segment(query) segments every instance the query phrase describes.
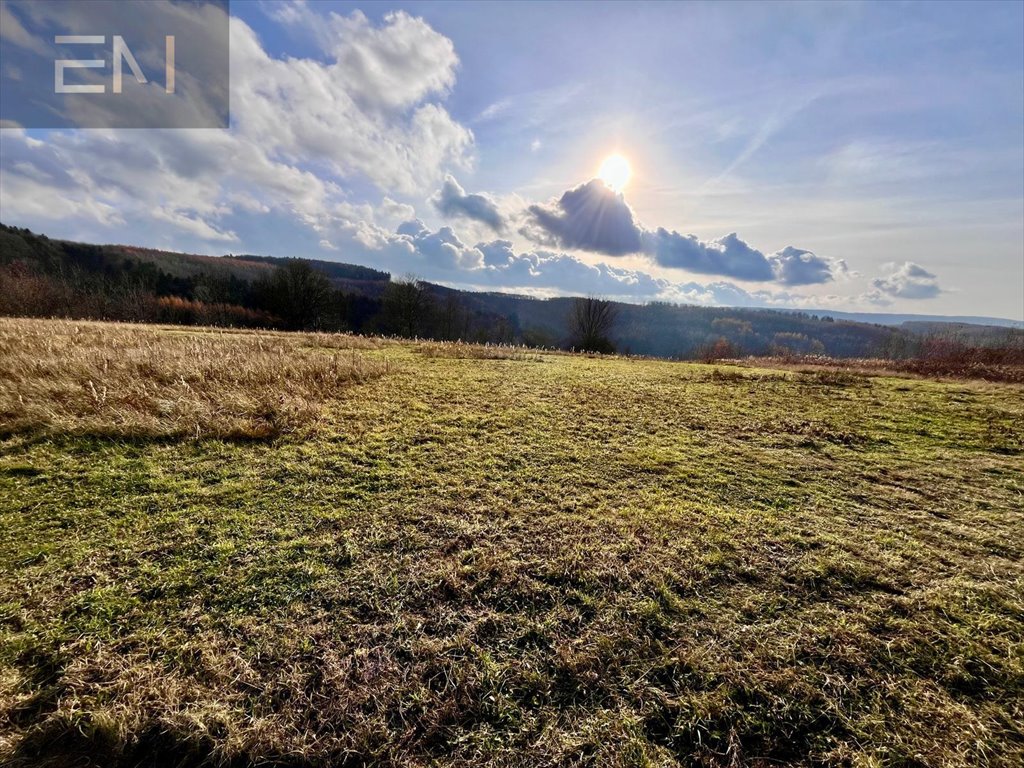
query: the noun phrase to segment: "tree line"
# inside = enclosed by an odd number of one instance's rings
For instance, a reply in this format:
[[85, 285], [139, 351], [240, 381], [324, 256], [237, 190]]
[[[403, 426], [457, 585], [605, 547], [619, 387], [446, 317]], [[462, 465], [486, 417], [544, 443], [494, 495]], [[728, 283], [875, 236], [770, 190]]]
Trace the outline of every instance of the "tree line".
[[914, 330], [825, 318], [798, 312], [690, 306], [653, 302], [643, 305], [621, 304], [595, 297], [541, 299], [497, 293], [472, 293], [429, 284], [410, 276], [393, 279], [388, 273], [354, 265], [265, 257], [208, 257], [61, 241], [0, 224], [0, 314], [14, 315], [346, 332], [570, 349], [602, 353], [621, 352], [671, 358], [715, 360], [749, 356], [874, 358], [903, 359], [943, 356], [971, 357], [966, 349], [1010, 350], [1003, 358], [1024, 347], [1024, 331], [973, 326], [955, 331], [945, 324], [916, 324]]

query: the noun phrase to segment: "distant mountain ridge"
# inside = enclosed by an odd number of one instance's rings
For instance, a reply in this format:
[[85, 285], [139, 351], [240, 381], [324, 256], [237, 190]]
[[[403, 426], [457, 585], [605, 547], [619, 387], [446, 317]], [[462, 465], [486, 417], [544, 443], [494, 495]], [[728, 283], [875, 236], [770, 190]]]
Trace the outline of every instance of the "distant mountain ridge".
[[912, 323], [939, 323], [957, 325], [963, 324], [1024, 329], [1024, 320], [1015, 320], [1003, 318], [982, 316], [955, 316], [891, 313], [853, 312], [819, 309], [794, 310], [782, 309], [779, 311], [797, 311], [821, 317], [831, 317], [836, 320], [845, 320], [897, 326]]

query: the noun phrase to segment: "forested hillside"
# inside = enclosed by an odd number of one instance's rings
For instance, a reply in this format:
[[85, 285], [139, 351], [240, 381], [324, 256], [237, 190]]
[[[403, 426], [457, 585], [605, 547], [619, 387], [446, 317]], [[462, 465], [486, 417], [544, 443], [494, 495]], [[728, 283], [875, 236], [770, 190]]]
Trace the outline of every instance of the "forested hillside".
[[[51, 239], [28, 230], [0, 225], [0, 315], [34, 316], [337, 331], [567, 348], [578, 346], [568, 322], [575, 298], [539, 299], [511, 294], [463, 291], [406, 278], [394, 280], [388, 272], [351, 264], [244, 255], [213, 257], [118, 245], [94, 245]], [[723, 357], [747, 355], [826, 355], [834, 357], [908, 357], [919, 352], [923, 339], [941, 336], [974, 346], [1021, 345], [1024, 331], [929, 322], [898, 327], [840, 320], [807, 313], [763, 309], [723, 308], [655, 303], [643, 305], [616, 303], [608, 342], [620, 352], [672, 358]]]

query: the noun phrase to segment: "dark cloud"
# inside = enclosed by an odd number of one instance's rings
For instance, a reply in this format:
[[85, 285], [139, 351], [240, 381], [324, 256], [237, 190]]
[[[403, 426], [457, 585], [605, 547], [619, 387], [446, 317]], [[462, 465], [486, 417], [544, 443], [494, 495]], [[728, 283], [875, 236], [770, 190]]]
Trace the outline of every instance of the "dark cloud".
[[[872, 284], [877, 291], [888, 296], [905, 299], [929, 299], [938, 296], [942, 291], [938, 284], [936, 275], [929, 272], [917, 264], [908, 261], [898, 265], [890, 265], [890, 270], [888, 275], [873, 280]], [[875, 298], [870, 298], [876, 303], [885, 303], [885, 298], [875, 294]]]
[[829, 259], [820, 257], [809, 251], [789, 246], [771, 256], [775, 277], [778, 283], [789, 286], [796, 286], [826, 283], [833, 280], [833, 269], [845, 273], [846, 267], [845, 262], [839, 261], [834, 263]]
[[422, 221], [418, 219], [414, 219], [400, 223], [396, 230], [397, 234], [411, 238], [415, 238], [425, 234], [429, 234], [430, 231]]
[[621, 194], [615, 192], [601, 181], [596, 179], [566, 191], [556, 203], [544, 205], [533, 205], [528, 208], [529, 220], [521, 231], [523, 235], [541, 244], [589, 251], [615, 256], [620, 256], [639, 252], [642, 247], [641, 239], [642, 231], [634, 219], [633, 213]]
[[483, 223], [499, 233], [505, 231], [507, 223], [496, 203], [488, 196], [476, 193], [467, 193], [452, 176], [446, 175], [442, 189], [431, 196], [431, 201], [439, 213], [447, 217], [465, 218]]
[[753, 281], [770, 281], [775, 276], [771, 264], [763, 253], [744, 242], [734, 233], [710, 242], [704, 242], [693, 235], [685, 235], [659, 227], [656, 231], [643, 233], [644, 250], [657, 264], [666, 267], [683, 269], [694, 273], [724, 276]]
[[820, 257], [809, 251], [790, 247], [770, 256], [751, 246], [733, 233], [709, 242], [690, 235], [662, 228], [647, 230], [636, 221], [632, 210], [621, 195], [596, 179], [566, 192], [556, 201], [543, 205], [533, 205], [528, 208], [528, 221], [519, 233], [540, 245], [590, 251], [615, 256], [643, 253], [661, 267], [682, 269], [690, 272], [760, 282], [776, 281], [789, 286], [819, 284], [834, 280], [834, 270], [845, 271], [845, 264]]

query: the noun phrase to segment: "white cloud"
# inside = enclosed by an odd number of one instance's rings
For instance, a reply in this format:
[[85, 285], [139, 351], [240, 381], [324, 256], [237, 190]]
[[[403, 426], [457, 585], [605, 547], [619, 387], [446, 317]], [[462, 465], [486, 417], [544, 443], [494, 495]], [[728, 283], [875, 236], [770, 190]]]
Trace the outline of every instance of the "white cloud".
[[302, 31], [317, 35], [323, 31], [321, 19], [310, 7], [307, 0], [263, 0], [262, 7], [265, 13], [272, 19], [281, 24], [301, 27]]
[[322, 50], [333, 59], [332, 74], [343, 86], [346, 93], [362, 106], [380, 109], [397, 110], [415, 105], [430, 95], [446, 93], [454, 84], [458, 59], [451, 41], [431, 28], [424, 20], [401, 11], [386, 14], [380, 27], [376, 27], [358, 10], [347, 16], [332, 12], [322, 17], [304, 0], [268, 5], [268, 15], [276, 21], [290, 26], [312, 38]]
[[[360, 13], [335, 24], [339, 37], [331, 51], [336, 60], [328, 65], [309, 59], [274, 59], [263, 50], [254, 32], [240, 20], [232, 19], [232, 107], [239, 135], [266, 148], [270, 155], [293, 161], [326, 162], [338, 177], [363, 176], [382, 190], [413, 194], [426, 190], [440, 178], [446, 165], [463, 168], [471, 166], [472, 133], [452, 119], [445, 109], [433, 102], [419, 103], [428, 96], [440, 94], [453, 80], [456, 61], [449, 41], [419, 21], [399, 12], [387, 16], [383, 27], [374, 29]], [[403, 56], [415, 47], [417, 74], [413, 77]]]
[[[238, 241], [236, 214], [288, 217], [315, 233], [310, 243], [347, 260], [362, 260], [401, 272], [413, 270], [432, 280], [537, 293], [592, 293], [635, 300], [656, 299], [718, 304], [785, 305], [826, 302], [781, 291], [746, 291], [730, 282], [675, 282], [644, 271], [585, 260], [564, 251], [588, 250], [612, 256], [641, 254], [660, 266], [738, 279], [776, 281], [788, 286], [821, 283], [846, 266], [793, 247], [768, 256], [732, 234], [709, 242], [673, 231], [644, 229], [622, 197], [596, 180], [567, 191], [557, 200], [529, 207], [520, 198], [466, 192], [450, 173], [472, 165], [473, 137], [440, 103], [454, 84], [458, 61], [450, 41], [421, 20], [403, 13], [388, 14], [378, 26], [361, 14], [320, 16], [304, 2], [274, 7], [281, 20], [317, 38], [325, 55], [320, 59], [271, 57], [246, 23], [232, 18], [232, 129], [228, 131], [110, 131], [52, 132], [37, 140], [16, 129], [0, 133], [0, 199], [6, 220], [93, 222], [105, 228], [123, 227], [128, 222], [215, 244]], [[402, 196], [419, 199], [444, 184], [432, 201], [445, 215], [462, 217], [458, 232], [449, 227], [427, 228]], [[518, 250], [511, 241], [490, 239], [523, 223], [536, 247]], [[921, 276], [892, 274], [876, 290], [880, 296], [915, 289], [896, 285]], [[377, 187], [380, 203], [352, 200], [349, 189]], [[485, 112], [489, 118], [516, 107], [500, 102]]]
[[42, 40], [29, 33], [7, 3], [2, 3], [0, 7], [0, 39], [16, 46], [44, 55], [49, 55], [51, 51], [50, 47]]
[[201, 219], [176, 210], [159, 207], [152, 211], [153, 218], [171, 223], [178, 229], [207, 241], [216, 241], [237, 242], [239, 239], [233, 231], [223, 231]]
[[430, 230], [418, 219], [400, 225], [395, 236], [389, 239], [389, 244], [393, 247], [397, 246], [400, 252], [416, 255], [428, 265], [440, 270], [472, 270], [480, 268], [483, 263], [483, 257], [480, 251], [463, 243], [450, 227], [442, 227], [435, 232]]
[[[55, 132], [38, 141], [17, 130], [0, 133], [0, 199], [6, 220], [82, 220], [106, 227], [129, 219], [217, 243], [236, 237], [223, 220], [237, 211], [273, 211], [289, 215], [330, 239], [334, 228], [353, 234], [360, 242], [375, 243], [381, 239], [371, 205], [352, 210], [343, 186], [360, 178], [391, 194], [421, 194], [434, 186], [448, 169], [470, 166], [473, 135], [435, 101], [452, 85], [457, 62], [451, 42], [422, 21], [402, 13], [389, 14], [378, 27], [358, 13], [348, 17], [332, 15], [329, 24], [332, 61], [271, 57], [253, 32], [241, 19], [231, 19], [232, 95], [233, 128], [229, 131], [101, 131]], [[412, 215], [412, 208], [387, 196], [378, 216], [386, 226]]]
[[707, 284], [693, 282], [676, 283], [639, 270], [623, 268], [603, 263], [590, 264], [570, 254], [544, 249], [517, 251], [512, 241], [505, 239], [482, 241], [472, 246], [461, 240], [448, 226], [432, 231], [419, 220], [404, 222], [394, 234], [386, 234], [372, 250], [367, 261], [396, 273], [411, 272], [428, 280], [481, 289], [499, 288], [535, 295], [569, 295], [594, 294], [627, 301], [660, 300], [683, 303], [748, 306], [819, 306], [837, 303], [841, 297], [807, 297], [783, 291], [748, 291], [730, 282], [721, 281]]
[[[75, 184], [71, 176], [62, 171], [52, 173], [32, 165], [30, 173], [0, 172], [0, 207], [3, 211], [5, 222], [19, 218], [31, 220], [45, 219], [66, 220], [84, 219], [97, 222], [106, 227], [121, 226], [126, 222], [118, 207], [88, 194], [70, 195], [55, 195], [53, 178], [62, 179]], [[0, 155], [6, 154], [7, 148], [16, 138], [12, 130], [6, 129], [0, 133]]]
[[393, 228], [402, 222], [415, 218], [416, 213], [414, 207], [408, 204], [396, 201], [385, 195], [382, 200], [380, 205], [375, 208], [374, 215], [375, 219], [383, 225], [388, 227]]
[[432, 29], [426, 22], [400, 11], [385, 14], [383, 27], [374, 27], [361, 12], [357, 11], [347, 17], [334, 14], [330, 16], [334, 42], [329, 50], [336, 55], [338, 73], [354, 97], [365, 103], [395, 109], [414, 105], [429, 95], [447, 91], [455, 83], [455, 71], [458, 61], [452, 41]]
[[476, 118], [475, 122], [484, 122], [492, 120], [507, 111], [510, 107], [512, 103], [510, 99], [502, 99], [487, 106]]
[[831, 281], [836, 274], [845, 275], [848, 271], [845, 261], [828, 259], [817, 255], [809, 251], [788, 246], [769, 257], [776, 280], [783, 285], [795, 286], [819, 284]]
[[888, 264], [884, 266], [888, 274], [872, 280], [874, 290], [862, 297], [871, 303], [883, 305], [891, 303], [890, 297], [904, 299], [928, 299], [937, 297], [942, 291], [938, 284], [936, 276], [915, 263], [908, 261], [899, 264]]

